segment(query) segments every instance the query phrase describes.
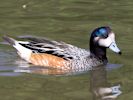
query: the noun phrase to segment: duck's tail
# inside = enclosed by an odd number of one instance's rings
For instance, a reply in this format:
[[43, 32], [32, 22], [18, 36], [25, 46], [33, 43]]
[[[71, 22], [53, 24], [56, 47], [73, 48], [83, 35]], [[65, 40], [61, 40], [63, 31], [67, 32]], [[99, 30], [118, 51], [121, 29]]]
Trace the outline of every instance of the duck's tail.
[[5, 36], [4, 34], [3, 39], [9, 43], [9, 44], [13, 46], [14, 44], [15, 46], [15, 42], [16, 40], [12, 38], [7, 36], [6, 34]]
[[23, 59], [28, 61], [30, 56], [32, 52], [33, 51], [23, 46], [22, 44], [28, 44], [29, 42], [22, 41], [18, 41], [10, 37], [5, 35], [4, 37], [3, 35], [3, 39], [9, 43], [11, 45], [17, 50], [17, 52], [22, 59], [23, 57]]

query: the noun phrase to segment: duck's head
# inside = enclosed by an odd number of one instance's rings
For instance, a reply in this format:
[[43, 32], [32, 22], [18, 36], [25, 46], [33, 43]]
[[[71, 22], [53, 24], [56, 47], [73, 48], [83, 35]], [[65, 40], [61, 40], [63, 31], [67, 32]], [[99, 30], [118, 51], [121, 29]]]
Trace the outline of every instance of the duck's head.
[[90, 49], [91, 53], [98, 57], [99, 58], [105, 61], [106, 63], [107, 61], [106, 52], [106, 48], [108, 48], [115, 52], [116, 53], [121, 54], [121, 52], [119, 48], [117, 46], [115, 40], [115, 35], [111, 29], [110, 27], [106, 26], [102, 27], [100, 27], [95, 29], [92, 33], [90, 39]]

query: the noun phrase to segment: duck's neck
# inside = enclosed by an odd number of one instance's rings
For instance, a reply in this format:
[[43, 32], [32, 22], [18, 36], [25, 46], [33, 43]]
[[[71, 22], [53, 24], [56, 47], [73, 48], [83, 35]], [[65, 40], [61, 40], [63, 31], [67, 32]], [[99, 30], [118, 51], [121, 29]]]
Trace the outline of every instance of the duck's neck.
[[107, 64], [108, 61], [106, 55], [106, 49], [107, 48], [98, 46], [92, 45], [90, 45], [90, 51], [93, 55], [97, 56], [95, 57], [103, 61], [104, 64]]

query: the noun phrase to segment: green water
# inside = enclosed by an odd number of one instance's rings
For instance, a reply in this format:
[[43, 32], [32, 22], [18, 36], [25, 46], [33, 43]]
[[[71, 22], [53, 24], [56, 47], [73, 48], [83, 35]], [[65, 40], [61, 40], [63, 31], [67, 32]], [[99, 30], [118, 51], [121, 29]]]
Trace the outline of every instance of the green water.
[[[119, 56], [108, 50], [108, 54], [109, 62], [114, 63], [123, 64], [123, 66], [114, 70], [108, 71], [107, 70], [105, 78], [109, 85], [110, 86], [120, 84], [122, 93], [116, 100], [133, 100], [133, 62], [132, 64], [133, 56], [132, 52], [133, 48], [132, 41], [133, 43], [133, 35], [132, 37], [133, 29], [132, 30], [133, 22], [133, 0], [127, 0], [92, 0], [0, 0], [0, 37], [4, 34], [8, 34], [12, 36], [33, 35], [47, 37], [55, 40], [59, 40], [64, 41], [83, 48], [88, 48], [89, 37], [92, 30], [97, 27], [105, 25], [111, 26], [113, 30], [116, 34], [117, 43], [123, 52], [123, 56]], [[12, 77], [10, 76], [0, 76], [0, 100], [94, 100], [91, 91], [91, 84], [96, 81], [94, 79], [92, 83], [91, 77], [92, 76], [89, 72], [84, 74], [71, 76], [52, 76], [46, 75], [28, 74], [24, 74]], [[0, 45], [0, 67], [10, 69], [18, 67], [14, 62], [20, 59], [12, 48], [6, 45]], [[22, 7], [23, 5], [27, 5], [26, 9]]]

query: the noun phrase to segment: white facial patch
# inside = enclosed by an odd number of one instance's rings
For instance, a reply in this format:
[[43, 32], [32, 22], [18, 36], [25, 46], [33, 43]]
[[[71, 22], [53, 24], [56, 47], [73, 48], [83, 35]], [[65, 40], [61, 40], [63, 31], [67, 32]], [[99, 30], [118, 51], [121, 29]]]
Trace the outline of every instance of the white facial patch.
[[99, 38], [98, 41], [99, 46], [105, 47], [109, 47], [113, 41], [114, 43], [115, 41], [115, 37], [114, 33], [113, 33], [109, 34], [109, 35], [106, 39], [102, 39], [98, 37], [96, 38]]
[[109, 46], [112, 42], [111, 38], [107, 37], [109, 38], [103, 39], [99, 39], [98, 43], [99, 45], [100, 46], [105, 47], [109, 47]]
[[96, 37], [95, 40], [98, 41], [99, 46], [106, 47], [110, 48], [111, 50], [117, 53], [121, 52], [120, 51], [120, 50], [117, 46], [115, 40], [115, 34], [114, 33], [110, 33], [108, 37], [105, 39], [101, 39], [100, 37]]
[[112, 42], [115, 42], [115, 34], [114, 33], [110, 33], [109, 36], [111, 38]]

